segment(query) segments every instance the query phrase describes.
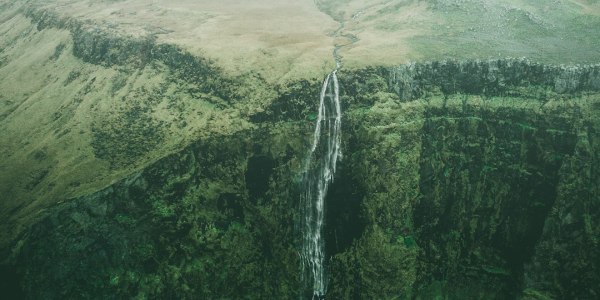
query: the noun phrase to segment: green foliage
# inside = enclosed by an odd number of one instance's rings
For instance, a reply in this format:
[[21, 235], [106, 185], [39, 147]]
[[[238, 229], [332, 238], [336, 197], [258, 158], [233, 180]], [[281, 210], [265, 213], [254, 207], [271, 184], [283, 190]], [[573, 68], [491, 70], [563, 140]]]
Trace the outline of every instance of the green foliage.
[[158, 217], [163, 218], [173, 217], [175, 212], [174, 209], [167, 204], [162, 201], [158, 200], [152, 202], [154, 212]]
[[[145, 299], [166, 298], [189, 299], [261, 299], [272, 297], [287, 299], [294, 298], [298, 291], [298, 263], [289, 222], [294, 218], [285, 199], [290, 198], [285, 189], [270, 192], [272, 202], [256, 203], [257, 199], [249, 199], [244, 180], [247, 158], [248, 143], [252, 138], [236, 136], [204, 141], [190, 147], [189, 151], [166, 157], [140, 174], [124, 180], [106, 190], [55, 208], [52, 215], [66, 215], [59, 228], [53, 225], [37, 227], [22, 257], [23, 270], [30, 275], [24, 287], [27, 294], [35, 298], [53, 299], [74, 297], [91, 298], [128, 298]], [[290, 169], [281, 169], [279, 173], [266, 177], [273, 180], [290, 173]], [[277, 153], [277, 159], [292, 159]], [[289, 178], [280, 182], [290, 185]]]
[[331, 289], [327, 296], [337, 299], [410, 299], [414, 282], [416, 278], [416, 261], [418, 250], [414, 245], [408, 246], [402, 241], [394, 240], [377, 227], [370, 227], [349, 251], [335, 256], [332, 263], [332, 276]]
[[92, 126], [93, 140], [91, 144], [93, 148], [96, 157], [109, 161], [113, 168], [128, 166], [141, 158], [163, 142], [165, 137], [165, 125], [153, 118], [150, 97], [148, 91], [140, 90], [123, 98], [123, 102], [111, 115], [101, 119]]
[[[339, 173], [350, 178], [335, 178], [339, 189], [348, 188], [353, 207], [342, 192], [331, 196], [329, 210], [338, 210], [347, 223], [363, 223], [345, 237], [347, 244], [328, 253], [329, 291], [330, 299], [444, 299], [511, 298], [522, 294], [533, 299], [541, 295], [583, 298], [590, 293], [581, 282], [598, 282], [597, 262], [598, 227], [597, 204], [591, 200], [598, 194], [597, 129], [597, 96], [588, 96], [585, 101], [558, 99], [544, 87], [508, 87], [511, 96], [486, 97], [451, 93], [453, 89], [430, 88], [421, 99], [400, 98], [401, 92], [391, 91], [383, 69], [371, 69], [340, 74], [344, 104], [344, 156]], [[314, 128], [317, 82], [303, 81], [280, 88], [280, 96], [261, 114], [254, 112], [244, 115], [255, 122], [250, 130], [212, 136], [202, 139], [106, 189], [56, 207], [27, 235], [20, 258], [27, 292], [32, 298], [239, 299], [297, 299], [300, 288], [300, 264], [297, 252], [296, 210], [304, 158]], [[528, 276], [537, 288], [522, 291], [521, 277]], [[261, 180], [266, 190], [252, 193], [252, 180]], [[265, 159], [257, 167], [248, 162], [257, 156]], [[108, 151], [109, 144], [99, 147]]]

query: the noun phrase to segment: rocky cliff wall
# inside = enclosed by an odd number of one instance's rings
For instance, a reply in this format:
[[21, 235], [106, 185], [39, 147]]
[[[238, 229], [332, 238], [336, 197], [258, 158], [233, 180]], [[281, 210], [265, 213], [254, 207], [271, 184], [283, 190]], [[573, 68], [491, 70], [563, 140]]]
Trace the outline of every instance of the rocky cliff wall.
[[[12, 102], [2, 112], [2, 128], [14, 128], [37, 107], [22, 103], [51, 103], [62, 98], [65, 104], [43, 111], [53, 119], [41, 123], [55, 144], [30, 146], [24, 138], [5, 150], [25, 147], [24, 158], [43, 162], [49, 169], [29, 167], [23, 177], [37, 193], [31, 202], [44, 201], [43, 210], [22, 208], [21, 180], [4, 188], [17, 205], [3, 208], [3, 215], [34, 215], [16, 231], [17, 216], [5, 219], [3, 226], [19, 233], [3, 236], [1, 276], [4, 289], [27, 298], [271, 298], [284, 299], [297, 298], [300, 287], [297, 233], [299, 178], [312, 135], [320, 82], [315, 78], [273, 87], [251, 72], [238, 76], [224, 75], [216, 65], [171, 45], [157, 44], [152, 37], [130, 37], [35, 10], [26, 10], [27, 19], [18, 13], [4, 20], [2, 29], [18, 24], [10, 35], [27, 41], [62, 39], [12, 48], [3, 44], [1, 70], [25, 70], [39, 61], [20, 66], [18, 50], [43, 45], [41, 83], [27, 95], [1, 94]], [[597, 298], [598, 290], [598, 213], [600, 95], [599, 66], [547, 66], [521, 59], [486, 61], [449, 61], [411, 64], [392, 68], [373, 68], [339, 71], [343, 106], [343, 158], [328, 197], [326, 233], [329, 277], [328, 295], [333, 299], [446, 298], [526, 299]], [[75, 154], [55, 145], [72, 145], [74, 132], [88, 137], [73, 147], [84, 147], [95, 164], [80, 156], [74, 166], [59, 159], [59, 153]], [[85, 119], [77, 116], [95, 116], [93, 120], [69, 131], [62, 129]], [[50, 91], [66, 96], [43, 98]], [[68, 190], [55, 189], [52, 184], [69, 186]], [[95, 171], [107, 177], [96, 182]], [[57, 169], [75, 174], [68, 178]]]
[[[344, 107], [344, 158], [327, 200], [326, 240], [329, 259], [329, 298], [428, 298], [440, 296], [453, 298], [538, 299], [594, 297], [598, 271], [596, 247], [598, 238], [598, 143], [600, 99], [593, 84], [582, 85], [571, 91], [557, 91], [553, 75], [507, 85], [502, 93], [489, 94], [441, 88], [438, 83], [426, 85], [419, 97], [403, 98], [396, 90], [397, 78], [415, 76], [400, 69], [371, 69], [340, 73]], [[298, 182], [303, 159], [309, 145], [316, 99], [310, 83], [301, 83], [252, 120], [257, 127], [231, 136], [216, 136], [198, 142], [97, 193], [68, 201], [52, 209], [18, 244], [12, 261], [26, 294], [31, 297], [57, 298], [76, 294], [190, 298], [199, 297], [295, 298], [300, 287], [295, 222], [298, 212]], [[448, 73], [444, 79], [421, 77], [421, 82], [459, 82], [462, 75]], [[571, 78], [595, 77], [596, 67], [580, 67]], [[571, 70], [575, 68], [539, 67], [548, 70]], [[513, 60], [495, 64], [514, 66]], [[429, 68], [433, 63], [410, 68]], [[513, 72], [500, 69], [497, 74]]]
[[69, 202], [56, 208], [27, 234], [17, 259], [26, 297], [52, 299], [74, 296], [88, 298], [207, 298], [290, 298], [298, 288], [297, 266], [299, 262], [296, 253], [293, 230], [295, 189], [292, 174], [298, 173], [301, 159], [290, 154], [303, 151], [285, 137], [297, 135], [298, 129], [265, 128], [252, 132], [244, 132], [228, 137], [217, 137], [191, 145], [179, 153], [166, 157], [148, 168], [96, 193]]
[[518, 59], [471, 61], [445, 61], [420, 64], [412, 64], [384, 70], [383, 74], [389, 81], [390, 88], [403, 100], [408, 100], [421, 97], [438, 89], [445, 93], [464, 93], [491, 96], [505, 95], [509, 93], [515, 93], [515, 87], [529, 87], [533, 86], [557, 93], [572, 93], [580, 91], [600, 89], [600, 65], [562, 66], [554, 66], [537, 63], [522, 58]]

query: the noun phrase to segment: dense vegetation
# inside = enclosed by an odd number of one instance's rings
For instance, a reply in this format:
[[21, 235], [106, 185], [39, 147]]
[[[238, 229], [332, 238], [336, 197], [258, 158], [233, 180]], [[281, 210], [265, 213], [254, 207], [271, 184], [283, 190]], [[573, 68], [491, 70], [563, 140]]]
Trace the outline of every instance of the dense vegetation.
[[[57, 145], [67, 144], [60, 138], [75, 135], [66, 125], [77, 122], [77, 108], [92, 103], [90, 111], [97, 112], [78, 134], [83, 135], [95, 164], [85, 172], [102, 174], [106, 184], [115, 176], [120, 179], [100, 187], [56, 173], [58, 155], [47, 147], [32, 148], [24, 157], [44, 165], [27, 174], [27, 183], [16, 187], [38, 192], [49, 199], [25, 228], [14, 228], [3, 223], [15, 236], [4, 235], [0, 249], [0, 289], [11, 296], [33, 299], [122, 299], [293, 299], [303, 295], [300, 272], [298, 219], [301, 174], [313, 131], [321, 78], [297, 80], [271, 86], [253, 71], [233, 76], [220, 69], [214, 62], [195, 56], [178, 47], [147, 38], [128, 38], [90, 30], [85, 23], [30, 9], [22, 34], [30, 39], [49, 36], [52, 30], [68, 30], [68, 37], [49, 48], [48, 67], [75, 60], [63, 77], [52, 82], [67, 99], [48, 120]], [[339, 70], [343, 108], [343, 158], [326, 200], [326, 243], [329, 299], [591, 299], [598, 298], [600, 219], [600, 65], [554, 66], [518, 59], [447, 61]], [[106, 110], [97, 109], [95, 96], [113, 100]], [[20, 104], [13, 102], [0, 121], [9, 120]], [[68, 192], [43, 193], [59, 184], [69, 185]], [[20, 204], [1, 212], [6, 215], [22, 209]], [[435, 1], [437, 9], [448, 8], [447, 1]]]
[[[430, 298], [440, 294], [452, 298], [591, 298], [596, 292], [589, 283], [598, 281], [597, 227], [598, 146], [600, 98], [593, 90], [599, 77], [597, 68], [565, 69], [541, 66], [521, 60], [414, 65], [410, 70], [441, 68], [457, 70], [434, 78], [423, 71], [412, 73], [402, 67], [394, 69], [372, 69], [342, 73], [344, 112], [344, 159], [327, 199], [327, 251], [329, 258], [329, 297], [344, 299]], [[316, 97], [314, 87], [308, 90], [301, 88], [281, 96], [289, 100], [277, 102], [255, 119], [255, 129], [204, 139], [99, 192], [56, 206], [27, 236], [15, 261], [26, 295], [35, 298], [85, 297], [190, 298], [295, 298], [300, 291], [297, 229], [299, 177], [312, 130], [312, 106], [306, 97]], [[472, 80], [500, 88], [472, 92], [463, 88], [477, 89]], [[473, 76], [472, 68], [488, 70], [485, 77]], [[572, 87], [567, 94], [557, 93], [565, 84]], [[513, 71], [523, 69], [541, 70], [533, 73]]]

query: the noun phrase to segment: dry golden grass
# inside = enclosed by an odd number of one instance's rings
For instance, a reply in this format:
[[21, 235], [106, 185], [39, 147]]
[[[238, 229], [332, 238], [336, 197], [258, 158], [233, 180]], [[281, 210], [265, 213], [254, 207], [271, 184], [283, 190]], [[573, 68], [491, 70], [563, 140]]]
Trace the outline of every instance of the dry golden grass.
[[291, 1], [259, 0], [247, 1], [180, 0], [176, 1], [147, 1], [143, 0], [121, 1], [66, 1], [58, 0], [42, 4], [43, 8], [53, 10], [64, 16], [73, 17], [84, 20], [90, 20], [102, 27], [135, 36], [152, 34], [157, 36], [159, 42], [178, 44], [194, 54], [215, 59], [221, 67], [235, 74], [251, 70], [260, 71], [268, 80], [279, 81], [282, 77], [289, 78], [308, 77], [328, 72], [333, 66], [332, 55], [333, 39], [327, 35], [336, 28], [337, 24], [327, 15], [319, 11], [311, 0]]
[[[495, 1], [473, 0], [444, 0], [428, 1], [406, 0], [311, 0], [288, 1], [268, 0], [237, 1], [189, 0], [127, 0], [123, 1], [56, 0], [38, 3], [40, 7], [52, 10], [62, 15], [90, 21], [100, 28], [135, 36], [151, 34], [157, 36], [159, 42], [177, 44], [197, 55], [211, 58], [232, 74], [239, 74], [249, 70], [257, 71], [271, 83], [309, 77], [322, 76], [333, 68], [332, 53], [334, 46], [351, 42], [342, 35], [352, 35], [358, 38], [358, 42], [341, 50], [347, 68], [378, 64], [393, 65], [409, 61], [446, 58], [489, 58], [529, 56], [536, 59], [558, 62], [571, 54], [567, 48], [576, 46], [583, 49], [570, 62], [588, 62], [585, 55], [598, 60], [600, 54], [593, 52], [597, 45], [576, 33], [600, 30], [599, 20], [577, 25], [567, 24], [581, 16], [600, 16], [600, 2], [587, 0], [515, 0]], [[345, 28], [334, 35], [341, 22], [345, 23]], [[527, 34], [533, 35], [530, 41]]]

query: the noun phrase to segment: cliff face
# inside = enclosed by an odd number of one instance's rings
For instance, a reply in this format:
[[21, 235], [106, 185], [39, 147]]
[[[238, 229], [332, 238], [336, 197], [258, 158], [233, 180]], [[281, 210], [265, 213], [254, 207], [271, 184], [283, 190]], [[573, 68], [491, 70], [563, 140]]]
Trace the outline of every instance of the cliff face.
[[[1, 203], [0, 290], [31, 299], [88, 298], [217, 298], [296, 299], [301, 291], [298, 228], [301, 173], [312, 138], [321, 78], [300, 80], [272, 86], [254, 72], [233, 76], [224, 72], [215, 63], [149, 37], [129, 37], [95, 30], [91, 24], [36, 10], [19, 11], [7, 6], [0, 28], [9, 39], [0, 42], [1, 100], [2, 151], [6, 158], [0, 166], [1, 193], [8, 200]], [[554, 66], [516, 59], [476, 61], [445, 61], [338, 71], [343, 107], [343, 158], [327, 197], [325, 236], [329, 284], [327, 294], [331, 299], [450, 298], [594, 299], [598, 296], [600, 217], [600, 65]]]
[[[543, 66], [521, 60], [473, 62], [445, 62], [341, 72], [343, 111], [344, 158], [327, 198], [326, 233], [329, 275], [329, 298], [389, 298], [393, 296], [427, 298], [442, 295], [453, 298], [593, 298], [598, 277], [598, 172], [600, 98], [597, 93], [598, 66], [566, 67]], [[295, 298], [300, 288], [297, 230], [299, 183], [303, 160], [310, 143], [318, 86], [301, 82], [263, 112], [252, 117], [253, 128], [230, 135], [213, 135], [166, 157], [100, 191], [54, 206], [17, 244], [12, 261], [25, 292], [30, 298], [90, 297], [117, 295], [125, 297], [226, 298]]]
[[296, 273], [298, 262], [294, 246], [293, 219], [294, 195], [292, 174], [298, 173], [299, 159], [290, 154], [302, 151], [301, 146], [287, 141], [286, 137], [297, 135], [300, 128], [264, 128], [227, 137], [223, 136], [193, 144], [181, 152], [162, 159], [148, 168], [104, 190], [82, 198], [72, 200], [54, 210], [29, 233], [26, 242], [22, 245], [17, 265], [23, 266], [24, 289], [28, 296], [34, 298], [58, 298], [75, 295], [86, 298], [125, 297], [158, 298], [236, 298], [242, 296], [259, 299], [267, 297], [288, 298], [295, 292], [291, 289], [298, 286]]
[[542, 66], [519, 60], [479, 62], [442, 62], [389, 69], [374, 69], [352, 74], [340, 80], [346, 84], [346, 134], [348, 138], [345, 166], [352, 166], [352, 173], [364, 194], [359, 209], [366, 228], [351, 250], [334, 256], [331, 293], [343, 298], [358, 294], [363, 298], [384, 298], [400, 294], [417, 296], [426, 299], [442, 294], [452, 298], [583, 298], [594, 297], [597, 291], [589, 289], [589, 283], [598, 281], [595, 245], [598, 239], [598, 231], [593, 223], [597, 214], [598, 150], [598, 98], [594, 91], [598, 82], [597, 67], [561, 67]]

